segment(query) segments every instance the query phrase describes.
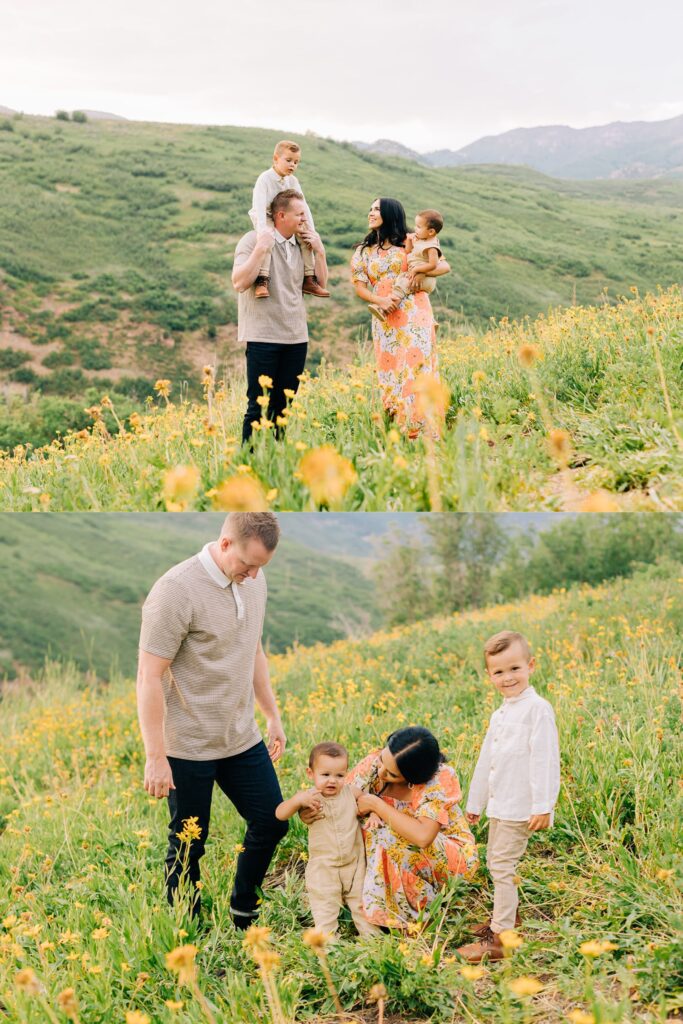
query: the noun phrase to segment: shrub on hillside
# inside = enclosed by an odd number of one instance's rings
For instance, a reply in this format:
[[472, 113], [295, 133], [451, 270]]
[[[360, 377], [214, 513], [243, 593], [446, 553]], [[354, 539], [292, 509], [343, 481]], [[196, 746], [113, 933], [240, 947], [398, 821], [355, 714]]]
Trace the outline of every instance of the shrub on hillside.
[[86, 123], [88, 119], [86, 114], [82, 111], [77, 110], [72, 113], [72, 121], [79, 123]]
[[11, 348], [6, 349], [0, 349], [0, 370], [11, 370], [19, 367], [30, 359], [30, 354]]
[[70, 121], [70, 116], [68, 111], [62, 110], [57, 110], [55, 114], [55, 119], [63, 121]]

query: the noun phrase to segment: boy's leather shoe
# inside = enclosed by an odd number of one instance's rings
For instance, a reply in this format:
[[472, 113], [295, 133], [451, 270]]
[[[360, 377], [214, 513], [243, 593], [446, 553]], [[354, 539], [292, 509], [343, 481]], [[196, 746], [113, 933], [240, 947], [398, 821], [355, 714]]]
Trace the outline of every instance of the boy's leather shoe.
[[[473, 926], [468, 929], [471, 933], [479, 937], [483, 936], [486, 931], [490, 929], [491, 921], [490, 918], [487, 922]], [[519, 928], [521, 925], [521, 918], [518, 910], [515, 919], [514, 928]]]
[[269, 278], [261, 275], [255, 279], [255, 298], [265, 298], [270, 297], [269, 292]]
[[456, 952], [469, 963], [477, 964], [486, 958], [492, 961], [500, 960], [504, 958], [504, 948], [498, 934], [494, 933], [488, 927], [477, 942], [465, 945], [457, 949]]
[[304, 277], [304, 280], [302, 289], [303, 293], [314, 295], [318, 297], [330, 297], [330, 292], [320, 286], [315, 276], [309, 275]]
[[385, 324], [386, 322], [386, 314], [384, 310], [380, 307], [375, 304], [368, 304], [368, 309], [372, 315], [382, 323]]

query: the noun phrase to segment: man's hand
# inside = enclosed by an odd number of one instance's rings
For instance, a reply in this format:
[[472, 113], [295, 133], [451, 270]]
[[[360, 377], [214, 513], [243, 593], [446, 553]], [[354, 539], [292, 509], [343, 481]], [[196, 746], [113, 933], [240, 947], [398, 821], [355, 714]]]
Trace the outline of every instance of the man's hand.
[[275, 241], [274, 228], [269, 226], [258, 231], [256, 241], [256, 247], [265, 254], [272, 250]]
[[146, 792], [158, 799], [168, 797], [170, 790], [176, 788], [174, 784], [170, 765], [166, 757], [161, 755], [147, 758], [144, 771], [144, 787]]
[[321, 802], [318, 807], [302, 807], [299, 812], [300, 819], [308, 826], [318, 820], [324, 819], [325, 815]]
[[550, 827], [550, 820], [551, 816], [549, 812], [545, 814], [539, 814], [530, 816], [528, 823], [528, 830], [533, 833], [537, 831], [546, 829]]
[[298, 233], [298, 237], [315, 253], [322, 255], [324, 252], [324, 247], [320, 235], [311, 229], [309, 228], [304, 228]]
[[482, 815], [469, 812], [465, 814], [469, 824], [473, 825], [478, 823]]
[[267, 723], [267, 749], [272, 761], [274, 762], [280, 759], [284, 752], [286, 745], [286, 737], [280, 719], [270, 719]]

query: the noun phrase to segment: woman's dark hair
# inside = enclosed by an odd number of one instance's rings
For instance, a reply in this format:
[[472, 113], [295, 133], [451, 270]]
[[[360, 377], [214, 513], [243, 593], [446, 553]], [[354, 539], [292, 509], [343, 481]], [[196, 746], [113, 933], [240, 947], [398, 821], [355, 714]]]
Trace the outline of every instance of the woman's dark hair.
[[361, 244], [361, 252], [367, 247], [382, 244], [387, 241], [396, 246], [403, 246], [407, 233], [406, 215], [403, 205], [397, 200], [390, 198], [379, 198], [380, 212], [382, 223], [377, 230], [373, 230], [368, 233]]
[[387, 739], [386, 746], [396, 761], [398, 767], [406, 782], [413, 784], [423, 784], [431, 779], [445, 759], [440, 750], [438, 740], [427, 728], [420, 726], [410, 726], [393, 732]]

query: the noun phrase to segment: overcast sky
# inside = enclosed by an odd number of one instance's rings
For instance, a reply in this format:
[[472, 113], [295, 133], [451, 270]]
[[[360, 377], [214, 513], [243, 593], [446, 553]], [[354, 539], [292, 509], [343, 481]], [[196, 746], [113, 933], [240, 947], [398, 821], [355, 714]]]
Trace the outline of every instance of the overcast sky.
[[2, 0], [0, 7], [0, 104], [29, 113], [53, 114], [57, 108], [107, 110], [133, 119], [273, 127], [285, 133], [310, 130], [339, 139], [371, 141], [380, 137], [395, 139], [416, 149], [457, 148], [483, 136], [516, 127], [561, 123], [581, 127], [617, 120], [657, 120], [683, 113], [683, 77], [679, 45], [683, 34], [682, 0], [496, 0], [208, 0], [117, 0], [110, 4], [85, 0]]

